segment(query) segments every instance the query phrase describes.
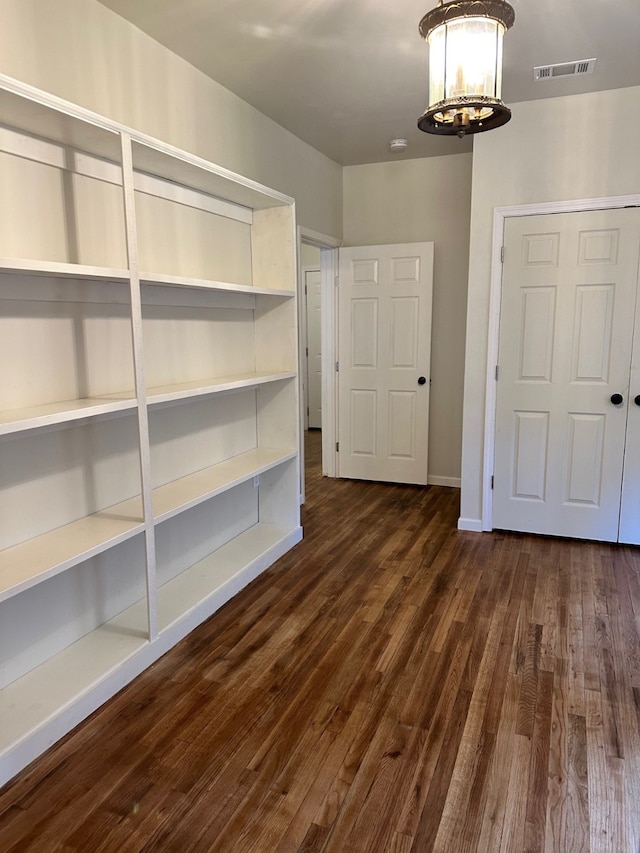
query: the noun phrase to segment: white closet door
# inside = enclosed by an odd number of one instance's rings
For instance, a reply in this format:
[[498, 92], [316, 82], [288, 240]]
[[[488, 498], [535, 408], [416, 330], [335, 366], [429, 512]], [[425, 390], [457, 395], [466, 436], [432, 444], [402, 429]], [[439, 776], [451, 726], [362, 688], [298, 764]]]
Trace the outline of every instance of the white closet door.
[[[507, 219], [505, 230], [505, 252], [500, 331], [499, 381], [497, 389], [496, 444], [494, 476], [494, 527], [514, 530], [613, 541], [617, 540], [625, 446], [640, 235], [640, 210], [612, 210]], [[610, 401], [613, 394], [620, 394], [624, 401], [616, 405]]]
[[619, 542], [640, 545], [640, 291], [637, 298], [634, 339], [628, 399], [627, 429], [619, 533]]
[[411, 243], [407, 244], [345, 248], [339, 251], [339, 477], [406, 483], [427, 484], [427, 459], [433, 255], [433, 243]]

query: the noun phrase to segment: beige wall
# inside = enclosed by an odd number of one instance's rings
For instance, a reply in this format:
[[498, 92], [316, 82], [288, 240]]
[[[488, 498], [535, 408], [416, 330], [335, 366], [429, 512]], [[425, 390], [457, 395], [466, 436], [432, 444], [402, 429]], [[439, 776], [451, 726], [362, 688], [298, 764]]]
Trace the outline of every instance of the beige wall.
[[497, 131], [474, 137], [469, 286], [467, 317], [464, 407], [462, 497], [461, 517], [466, 525], [480, 522], [482, 513], [483, 434], [493, 212], [494, 207], [612, 196], [640, 193], [640, 157], [638, 143], [640, 132], [640, 87], [512, 105], [513, 117], [510, 123]]
[[194, 153], [296, 198], [298, 224], [340, 239], [342, 227], [341, 167], [303, 142], [165, 48], [95, 0], [0, 0], [0, 72], [18, 79]]
[[301, 247], [300, 266], [301, 268], [308, 267], [320, 267], [320, 248], [303, 243]]
[[344, 168], [344, 245], [364, 245], [432, 240], [435, 245], [432, 344], [432, 372], [429, 448], [429, 475], [446, 481], [460, 478], [465, 321], [466, 309], [472, 155], [467, 154], [454, 155], [350, 167]]

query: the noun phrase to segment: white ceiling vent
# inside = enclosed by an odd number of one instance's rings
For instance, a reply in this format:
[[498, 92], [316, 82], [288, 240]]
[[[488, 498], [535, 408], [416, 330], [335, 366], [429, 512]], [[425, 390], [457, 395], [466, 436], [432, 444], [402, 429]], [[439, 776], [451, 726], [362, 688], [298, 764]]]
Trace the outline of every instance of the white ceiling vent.
[[552, 79], [571, 76], [579, 76], [593, 74], [597, 59], [592, 57], [592, 59], [580, 60], [570, 62], [534, 67], [534, 79], [535, 81]]

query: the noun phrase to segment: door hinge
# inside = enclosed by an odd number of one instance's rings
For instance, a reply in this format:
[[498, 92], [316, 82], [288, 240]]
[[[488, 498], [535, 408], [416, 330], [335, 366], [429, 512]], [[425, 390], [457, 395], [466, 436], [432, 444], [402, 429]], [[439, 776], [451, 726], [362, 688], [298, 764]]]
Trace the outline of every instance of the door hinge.
[[339, 452], [339, 442], [336, 442], [336, 452]]
[[335, 276], [334, 283], [334, 285], [336, 288], [339, 287], [339, 276]]
[[491, 488], [493, 491], [494, 487], [494, 475], [491, 475]]
[[495, 370], [495, 380], [497, 381], [499, 378], [499, 365], [496, 365]]
[[309, 417], [310, 413], [310, 409], [308, 405], [307, 407], [307, 417]]
[[338, 372], [339, 372], [339, 361], [336, 361], [335, 364], [335, 371]]
[[505, 253], [504, 248], [504, 244], [502, 247], [501, 245], [500, 258], [501, 263], [504, 263], [504, 255]]
[[306, 347], [306, 355], [308, 358], [309, 352], [308, 347]]
[[308, 288], [306, 282], [304, 286], [304, 292], [306, 296], [308, 293]]

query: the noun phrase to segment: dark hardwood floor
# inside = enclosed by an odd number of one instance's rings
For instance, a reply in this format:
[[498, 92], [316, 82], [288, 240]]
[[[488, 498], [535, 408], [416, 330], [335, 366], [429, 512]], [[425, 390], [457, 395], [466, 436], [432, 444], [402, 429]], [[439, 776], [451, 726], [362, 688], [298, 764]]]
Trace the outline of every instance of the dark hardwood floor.
[[70, 735], [32, 765], [0, 793], [0, 848], [3, 852], [218, 851], [225, 853], [395, 853], [531, 851], [638, 853], [640, 849], [640, 549], [509, 534], [475, 534], [456, 531], [458, 492], [454, 489], [409, 487], [322, 479], [319, 464], [319, 434], [310, 435], [304, 541]]

